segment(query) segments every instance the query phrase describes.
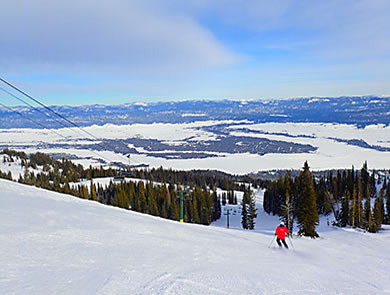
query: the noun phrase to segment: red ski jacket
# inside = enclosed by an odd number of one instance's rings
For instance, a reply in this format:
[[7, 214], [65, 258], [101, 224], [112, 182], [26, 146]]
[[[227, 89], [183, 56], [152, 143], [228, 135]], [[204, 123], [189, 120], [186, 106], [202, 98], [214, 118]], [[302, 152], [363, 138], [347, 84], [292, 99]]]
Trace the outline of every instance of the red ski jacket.
[[277, 238], [281, 239], [285, 239], [286, 233], [289, 234], [289, 232], [287, 228], [288, 227], [282, 226], [278, 226], [275, 232], [275, 235], [277, 235]]

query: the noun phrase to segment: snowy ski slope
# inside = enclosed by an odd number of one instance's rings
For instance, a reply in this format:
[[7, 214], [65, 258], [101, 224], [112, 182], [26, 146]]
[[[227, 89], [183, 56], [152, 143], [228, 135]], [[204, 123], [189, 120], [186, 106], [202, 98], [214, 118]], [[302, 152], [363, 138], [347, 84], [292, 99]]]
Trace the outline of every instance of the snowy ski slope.
[[[388, 249], [390, 242], [390, 227], [377, 234], [330, 228], [324, 222], [319, 226], [320, 240], [293, 239], [295, 249], [286, 250], [268, 246], [273, 238], [273, 232], [278, 219], [264, 214], [260, 208], [255, 232], [238, 230], [239, 216], [233, 217], [231, 230], [225, 228], [225, 217], [211, 226], [184, 224], [120, 209], [0, 179], [0, 252], [0, 294], [300, 294], [390, 294], [390, 253]], [[257, 198], [261, 202], [262, 193], [258, 191]]]

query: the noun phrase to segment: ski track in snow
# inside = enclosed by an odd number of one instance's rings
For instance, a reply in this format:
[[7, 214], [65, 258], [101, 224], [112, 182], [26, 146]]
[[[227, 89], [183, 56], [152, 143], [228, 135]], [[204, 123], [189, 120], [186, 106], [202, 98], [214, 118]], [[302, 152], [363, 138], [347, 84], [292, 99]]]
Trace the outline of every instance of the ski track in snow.
[[374, 234], [326, 226], [326, 218], [322, 218], [319, 228], [320, 239], [293, 238], [294, 250], [279, 249], [275, 244], [268, 248], [278, 221], [278, 217], [266, 215], [261, 208], [262, 191], [255, 192], [259, 210], [255, 231], [239, 231], [240, 215], [231, 216], [231, 229], [226, 229], [226, 216], [209, 226], [180, 223], [108, 206], [0, 179], [0, 222], [1, 226], [0, 237], [0, 294], [7, 294], [294, 294], [298, 295], [315, 294], [390, 294], [390, 253], [386, 250], [390, 244], [390, 227], [386, 226], [384, 231]]

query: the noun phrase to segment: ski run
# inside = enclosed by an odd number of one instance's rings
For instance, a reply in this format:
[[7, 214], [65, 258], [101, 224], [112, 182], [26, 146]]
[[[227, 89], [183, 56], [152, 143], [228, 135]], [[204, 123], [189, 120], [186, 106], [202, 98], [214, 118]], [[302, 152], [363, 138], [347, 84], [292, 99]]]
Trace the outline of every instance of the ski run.
[[7, 294], [300, 294], [390, 294], [390, 226], [384, 226], [384, 230], [374, 234], [347, 228], [336, 228], [329, 226], [327, 218], [322, 216], [318, 228], [320, 239], [292, 238], [294, 248], [280, 249], [273, 240], [278, 217], [266, 215], [262, 209], [262, 190], [255, 191], [258, 210], [255, 231], [244, 231], [240, 229], [240, 214], [230, 216], [230, 229], [226, 229], [226, 214], [210, 226], [181, 223], [117, 208], [0, 179], [0, 221], [1, 225], [0, 238], [0, 294]]

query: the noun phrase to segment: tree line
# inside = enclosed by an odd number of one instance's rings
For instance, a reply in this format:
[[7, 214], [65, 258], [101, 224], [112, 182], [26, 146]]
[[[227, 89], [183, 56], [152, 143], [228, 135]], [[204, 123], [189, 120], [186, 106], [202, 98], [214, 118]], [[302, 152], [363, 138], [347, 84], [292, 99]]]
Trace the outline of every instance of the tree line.
[[253, 193], [249, 187], [244, 189], [244, 193], [242, 201], [241, 218], [241, 222], [243, 229], [255, 230], [255, 223], [257, 216], [256, 201]]
[[[184, 201], [183, 218], [185, 222], [197, 223], [207, 225], [221, 217], [221, 199], [217, 196], [216, 187], [221, 184], [227, 188], [239, 188], [232, 180], [227, 177], [200, 175], [191, 172], [167, 170], [161, 168], [127, 171], [134, 178], [140, 178], [131, 180], [122, 180], [125, 178], [119, 178], [120, 181], [111, 181], [107, 187], [95, 183], [97, 177], [114, 177], [122, 174], [120, 170], [91, 167], [85, 169], [80, 165], [76, 165], [71, 161], [65, 159], [58, 161], [43, 153], [36, 153], [28, 156], [24, 153], [5, 149], [2, 154], [9, 156], [3, 156], [3, 162], [15, 162], [14, 158], [19, 159], [25, 174], [19, 176], [18, 182], [62, 193], [69, 194], [81, 198], [96, 201], [104, 204], [174, 220], [180, 220], [180, 193], [184, 190], [191, 196]], [[0, 177], [12, 180], [12, 174], [0, 172]], [[79, 182], [88, 180], [88, 186]], [[37, 169], [41, 165], [41, 170], [35, 171], [29, 168]]]
[[342, 227], [349, 226], [355, 228], [360, 228], [372, 232], [377, 232], [383, 223], [390, 224], [390, 190], [386, 176], [382, 177], [374, 171], [370, 173], [365, 162], [360, 170], [351, 169], [339, 170], [334, 175], [332, 171], [326, 175], [317, 178], [313, 177], [306, 161], [302, 172], [293, 179], [290, 175], [280, 176], [278, 180], [268, 183], [264, 196], [264, 208], [267, 213], [278, 215], [288, 224], [289, 229], [293, 230], [295, 222], [298, 228], [298, 234], [313, 237], [319, 237], [315, 229], [319, 221], [319, 214], [328, 215], [332, 212], [335, 218], [334, 225]]

